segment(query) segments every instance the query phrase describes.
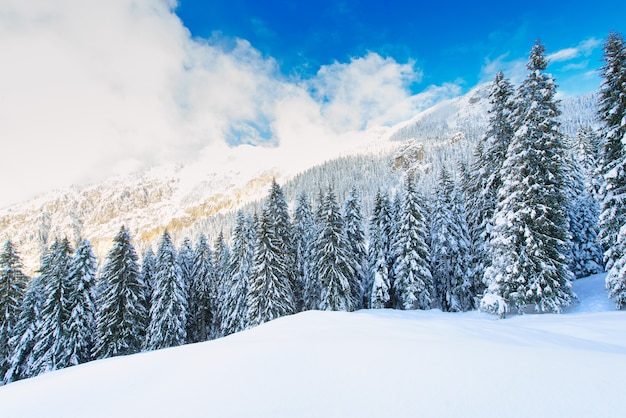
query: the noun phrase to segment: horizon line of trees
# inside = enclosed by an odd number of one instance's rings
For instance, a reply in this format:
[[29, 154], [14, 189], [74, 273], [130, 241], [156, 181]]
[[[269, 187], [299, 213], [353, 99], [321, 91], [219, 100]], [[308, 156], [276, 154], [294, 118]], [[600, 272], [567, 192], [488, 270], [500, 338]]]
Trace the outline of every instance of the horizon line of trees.
[[501, 72], [496, 75], [490, 95], [489, 129], [477, 145], [471, 166], [460, 165], [456, 180], [448, 169], [442, 167], [433, 196], [422, 196], [416, 189], [417, 178], [406, 175], [401, 192], [392, 195], [380, 189], [373, 202], [373, 212], [367, 224], [362, 215], [362, 201], [354, 188], [341, 207], [332, 188], [319, 192], [315, 209], [303, 191], [291, 214], [281, 187], [274, 180], [262, 211], [249, 216], [239, 211], [229, 244], [220, 233], [212, 247], [203, 234], [194, 246], [187, 237], [177, 249], [166, 230], [161, 238], [156, 254], [149, 248], [139, 261], [129, 230], [122, 226], [99, 272], [89, 241], [82, 238], [73, 249], [67, 238], [56, 239], [42, 255], [38, 275], [30, 280], [23, 274], [18, 252], [9, 240], [0, 254], [0, 379], [6, 383], [93, 360], [192, 343], [225, 336], [289, 314], [313, 309], [351, 311], [363, 308], [426, 309], [436, 308], [450, 312], [478, 309], [504, 317], [510, 311], [560, 312], [574, 300], [570, 281], [608, 269], [607, 288], [618, 309], [626, 304], [626, 227], [626, 151], [621, 141], [626, 135], [626, 49], [622, 36], [612, 32], [606, 41], [599, 117], [605, 126], [600, 133], [583, 126], [574, 140], [569, 140], [559, 131], [556, 85], [546, 70], [545, 48], [538, 41], [530, 52], [527, 77], [516, 90]]

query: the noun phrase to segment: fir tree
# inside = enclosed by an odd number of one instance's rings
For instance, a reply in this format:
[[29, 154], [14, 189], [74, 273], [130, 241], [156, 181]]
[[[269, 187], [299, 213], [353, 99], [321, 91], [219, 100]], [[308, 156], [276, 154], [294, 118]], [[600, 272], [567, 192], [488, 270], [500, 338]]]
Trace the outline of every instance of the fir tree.
[[223, 282], [222, 296], [220, 307], [222, 314], [221, 331], [222, 335], [227, 335], [241, 331], [246, 328], [247, 310], [246, 302], [253, 262], [255, 238], [252, 222], [245, 217], [242, 211], [238, 211], [236, 225], [233, 234], [232, 248], [227, 273]]
[[316, 232], [316, 228], [308, 198], [304, 192], [299, 196], [297, 206], [294, 213], [294, 238], [295, 236], [297, 286], [294, 290], [294, 296], [297, 300], [297, 311], [314, 309], [318, 309], [320, 297], [320, 289], [319, 280], [316, 271], [314, 244]]
[[493, 226], [493, 218], [498, 199], [498, 192], [502, 185], [501, 169], [506, 157], [508, 147], [514, 134], [513, 119], [514, 103], [513, 99], [514, 91], [510, 82], [500, 72], [495, 75], [489, 96], [490, 109], [489, 114], [489, 125], [487, 131], [475, 148], [474, 159], [471, 168], [472, 174], [467, 177], [467, 184], [464, 188], [467, 200], [467, 220], [471, 242], [472, 260], [472, 282], [475, 294], [482, 294], [484, 290], [483, 276], [486, 268], [491, 264], [490, 255], [488, 244]]
[[200, 342], [208, 340], [215, 332], [212, 330], [213, 318], [216, 307], [214, 306], [215, 292], [215, 269], [213, 265], [213, 252], [208, 244], [205, 236], [201, 235], [196, 245], [193, 272], [193, 280], [190, 290], [189, 301], [189, 309], [187, 323], [188, 342]]
[[[266, 205], [271, 221], [271, 226], [274, 230], [273, 233], [279, 242], [280, 250], [279, 256], [282, 258], [282, 262], [287, 268], [287, 273], [292, 289], [297, 288], [296, 278], [295, 263], [296, 259], [292, 224], [290, 219], [288, 206], [286, 202], [282, 188], [273, 179]], [[302, 297], [298, 295], [297, 298]]]
[[123, 226], [114, 239], [112, 248], [109, 252], [102, 269], [98, 285], [98, 306], [96, 318], [96, 330], [97, 339], [94, 349], [94, 358], [105, 358], [114, 356], [131, 354], [139, 352], [142, 348], [145, 337], [145, 330], [148, 323], [148, 315], [145, 302], [146, 288], [139, 273], [138, 258], [130, 237], [129, 231]]
[[391, 287], [389, 272], [391, 266], [392, 254], [391, 244], [392, 240], [391, 234], [392, 228], [391, 211], [388, 195], [378, 192], [376, 196], [370, 226], [369, 261], [369, 279], [366, 288], [367, 295], [369, 300], [369, 307], [376, 309], [391, 307], [391, 297], [390, 293]]
[[472, 305], [471, 282], [468, 273], [471, 263], [467, 227], [461, 207], [457, 197], [454, 183], [448, 171], [442, 167], [435, 199], [435, 203], [431, 221], [431, 271], [440, 306], [443, 311], [463, 311], [471, 309]]
[[195, 253], [194, 252], [193, 247], [189, 238], [185, 237], [182, 244], [177, 253], [177, 262], [179, 266], [181, 275], [181, 279], [185, 287], [185, 290], [188, 296], [191, 285], [193, 280], [193, 269]]
[[140, 277], [141, 281], [144, 285], [145, 291], [144, 299], [145, 303], [146, 312], [149, 313], [151, 307], [152, 301], [155, 285], [155, 278], [154, 278], [156, 266], [156, 258], [152, 248], [148, 248], [145, 252], [142, 260]]
[[12, 344], [12, 338], [15, 334], [25, 291], [27, 278], [22, 271], [22, 264], [18, 253], [11, 241], [7, 240], [0, 255], [0, 386], [4, 377], [10, 366], [10, 357], [15, 348]]
[[[522, 312], [529, 304], [539, 311], [560, 312], [562, 308], [570, 304], [573, 296], [571, 289], [571, 273], [568, 268], [566, 254], [568, 248], [567, 187], [564, 140], [559, 128], [557, 102], [555, 98], [556, 87], [551, 76], [545, 73], [547, 63], [544, 54], [545, 48], [537, 42], [531, 52], [527, 67], [529, 74], [520, 87], [517, 97], [516, 130], [501, 172], [503, 184], [499, 192], [499, 198], [490, 245], [493, 250], [492, 264], [485, 276], [489, 285], [488, 293], [494, 294], [499, 303], [505, 302]], [[488, 295], [482, 304], [483, 308], [491, 309], [484, 302], [494, 298]]]
[[230, 250], [221, 231], [215, 242], [214, 249], [215, 247], [213, 264], [215, 269], [214, 298], [212, 305], [216, 307], [215, 314], [213, 318], [214, 322], [212, 328], [216, 333], [215, 337], [220, 335], [222, 327], [222, 310], [220, 307], [225, 297], [223, 293], [230, 257]]
[[427, 227], [419, 197], [414, 187], [412, 177], [406, 176], [404, 202], [402, 208], [395, 251], [397, 258], [395, 277], [395, 292], [397, 299], [396, 309], [429, 309], [434, 299], [433, 281], [430, 269], [430, 253], [427, 241]]
[[247, 301], [248, 308], [246, 321], [248, 327], [253, 327], [263, 323], [295, 312], [293, 292], [291, 288], [291, 283], [288, 277], [288, 269], [284, 262], [285, 258], [281, 251], [281, 242], [275, 235], [275, 230], [269, 208], [265, 208], [258, 224], [254, 257], [254, 263], [250, 280], [250, 286]]
[[624, 142], [626, 135], [626, 45], [621, 34], [613, 32], [609, 35], [604, 47], [604, 64], [601, 70], [603, 81], [600, 91], [599, 116], [603, 124], [602, 135], [605, 142], [600, 171], [605, 182], [601, 191], [602, 201], [602, 209], [599, 220], [599, 239], [605, 250], [604, 257], [607, 271], [606, 284], [610, 297], [614, 299], [618, 310], [626, 304], [626, 271], [623, 267], [626, 263], [626, 235], [623, 231], [626, 224], [626, 153]]
[[68, 304], [69, 316], [66, 329], [69, 353], [69, 365], [75, 365], [91, 361], [96, 327], [95, 317], [96, 313], [96, 272], [97, 266], [90, 242], [84, 238], [79, 243], [70, 264], [67, 278], [69, 291]]
[[70, 302], [71, 290], [68, 276], [72, 253], [68, 239], [55, 239], [40, 269], [42, 288], [42, 301], [40, 319], [36, 334], [37, 339], [33, 348], [33, 375], [67, 367], [71, 365], [72, 348], [68, 336], [68, 327], [70, 316]]
[[321, 297], [319, 309], [323, 310], [348, 311], [353, 310], [356, 303], [351, 286], [351, 277], [355, 275], [355, 268], [350, 258], [351, 254], [351, 248], [344, 235], [344, 226], [340, 210], [333, 191], [330, 189], [324, 200], [322, 211], [322, 222], [315, 242], [317, 261], [317, 269], [321, 286]]
[[146, 337], [146, 349], [154, 350], [182, 345], [186, 343], [187, 294], [177, 257], [177, 253], [169, 233], [165, 231], [162, 237], [157, 253], [155, 276], [155, 285], [154, 296], [150, 312], [150, 320]]
[[355, 273], [350, 278], [351, 292], [355, 299], [355, 310], [364, 306], [364, 283], [367, 266], [367, 251], [365, 245], [365, 235], [363, 227], [363, 217], [361, 211], [361, 201], [356, 189], [353, 187], [348, 198], [346, 200], [343, 207], [344, 235], [347, 240], [350, 247], [350, 254], [349, 259], [352, 262]]
[[41, 295], [43, 292], [43, 284], [40, 276], [36, 276], [28, 282], [20, 310], [19, 317], [14, 329], [13, 334], [9, 342], [11, 353], [9, 360], [9, 367], [4, 376], [4, 381], [7, 383], [34, 376], [34, 363], [33, 350], [36, 340], [36, 334], [39, 327], [41, 304]]

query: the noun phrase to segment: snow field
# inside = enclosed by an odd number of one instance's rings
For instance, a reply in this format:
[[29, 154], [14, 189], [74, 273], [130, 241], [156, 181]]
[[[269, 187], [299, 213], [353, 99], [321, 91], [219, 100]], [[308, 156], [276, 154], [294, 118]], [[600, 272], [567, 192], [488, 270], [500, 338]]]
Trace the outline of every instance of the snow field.
[[[0, 409], [2, 417], [272, 417], [442, 417], [619, 416], [623, 408], [623, 377], [626, 373], [626, 314], [614, 310], [604, 291], [604, 274], [573, 282], [581, 303], [564, 314], [522, 315], [503, 320], [479, 312], [445, 313], [437, 310], [423, 311], [367, 310], [354, 313], [310, 311], [279, 319], [250, 330], [205, 343], [98, 361], [50, 373], [0, 387]], [[606, 304], [602, 307], [599, 300], [603, 294]]]

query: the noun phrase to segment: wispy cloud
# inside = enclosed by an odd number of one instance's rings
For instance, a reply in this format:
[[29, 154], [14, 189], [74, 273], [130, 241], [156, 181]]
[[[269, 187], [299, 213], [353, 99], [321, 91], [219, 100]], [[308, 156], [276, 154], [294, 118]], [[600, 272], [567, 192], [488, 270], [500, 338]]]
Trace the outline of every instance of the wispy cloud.
[[568, 61], [576, 58], [583, 57], [587, 57], [597, 48], [601, 45], [601, 41], [595, 38], [590, 38], [580, 42], [577, 46], [573, 47], [565, 48], [548, 55], [547, 58], [550, 62], [559, 62]]
[[49, 189], [76, 183], [94, 181], [168, 162], [187, 163], [233, 143], [299, 144], [321, 135], [330, 141], [349, 131], [363, 129], [373, 123], [390, 124], [409, 117], [424, 103], [460, 93], [452, 85], [429, 89], [424, 95], [411, 96], [409, 85], [420, 80], [422, 75], [414, 63], [400, 63], [373, 53], [350, 61], [326, 66], [311, 80], [291, 80], [281, 76], [274, 60], [263, 56], [245, 40], [225, 40], [218, 35], [208, 40], [193, 39], [173, 11], [175, 0], [117, 0], [104, 2], [95, 0], [6, 0], [0, 3], [0, 48], [3, 52], [3, 64], [0, 68], [0, 136], [4, 144], [0, 157], [0, 176], [15, 179], [4, 184], [0, 206]]

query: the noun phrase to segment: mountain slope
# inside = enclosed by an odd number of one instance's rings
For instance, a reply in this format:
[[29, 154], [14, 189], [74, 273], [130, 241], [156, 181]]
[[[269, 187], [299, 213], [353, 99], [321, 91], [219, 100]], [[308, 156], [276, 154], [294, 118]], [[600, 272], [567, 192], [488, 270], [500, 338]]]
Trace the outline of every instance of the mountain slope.
[[369, 310], [352, 313], [311, 311], [273, 321], [257, 328], [214, 341], [130, 356], [93, 362], [0, 387], [0, 412], [6, 417], [173, 417], [323, 417], [505, 416], [618, 416], [623, 409], [623, 377], [626, 372], [626, 317], [623, 312], [613, 312], [603, 287], [604, 275], [577, 280], [574, 285], [581, 301], [570, 313], [558, 315], [528, 315], [501, 320], [475, 312], [456, 314], [428, 311]]
[[[227, 235], [232, 225], [234, 211], [264, 197], [272, 178], [284, 184], [288, 198], [292, 200], [304, 190], [314, 199], [319, 190], [333, 186], [341, 199], [352, 185], [356, 185], [361, 193], [367, 216], [370, 198], [379, 189], [394, 188], [402, 177], [400, 172], [392, 172], [392, 161], [398, 148], [409, 142], [423, 148], [422, 166], [436, 168], [442, 164], [454, 165], [456, 161], [469, 159], [475, 142], [483, 135], [487, 121], [489, 84], [483, 84], [463, 96], [442, 102], [393, 127], [382, 127], [346, 134], [330, 142], [282, 145], [275, 148], [254, 147], [247, 145], [231, 148], [216, 148], [193, 164], [174, 167], [160, 167], [130, 176], [111, 179], [98, 184], [53, 192], [35, 199], [0, 210], [0, 239], [10, 238], [19, 249], [28, 273], [36, 270], [41, 251], [54, 237], [66, 235], [74, 241], [83, 236], [92, 241], [96, 255], [101, 259], [106, 255], [114, 235], [123, 223], [130, 228], [140, 253], [167, 228], [178, 242], [187, 234], [193, 238], [201, 232], [209, 234], [211, 238], [222, 229]], [[593, 96], [569, 99], [562, 103], [564, 131], [574, 132], [579, 123], [592, 121], [595, 107]], [[434, 177], [425, 176], [422, 187], [431, 187]]]

